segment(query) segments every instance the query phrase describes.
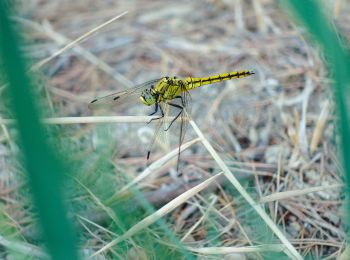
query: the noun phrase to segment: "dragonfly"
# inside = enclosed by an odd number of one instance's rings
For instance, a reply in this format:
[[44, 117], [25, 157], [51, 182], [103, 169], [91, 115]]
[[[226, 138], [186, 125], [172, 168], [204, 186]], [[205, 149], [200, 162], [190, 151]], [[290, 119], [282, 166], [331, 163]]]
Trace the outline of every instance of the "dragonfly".
[[181, 123], [179, 137], [178, 157], [177, 170], [179, 165], [180, 155], [180, 148], [183, 142], [187, 121], [185, 117], [189, 110], [191, 97], [189, 92], [194, 89], [198, 88], [202, 86], [221, 82], [234, 79], [244, 78], [256, 74], [250, 70], [239, 70], [206, 77], [193, 77], [179, 78], [175, 76], [171, 77], [167, 76], [152, 80], [146, 82], [128, 89], [113, 93], [109, 95], [94, 99], [90, 102], [89, 106], [91, 109], [106, 105], [116, 105], [126, 103], [127, 105], [129, 100], [138, 97], [140, 102], [146, 106], [153, 106], [154, 110], [148, 116], [152, 116], [158, 113], [158, 116], [152, 117], [148, 123], [158, 120], [160, 123], [155, 131], [153, 139], [147, 152], [147, 160], [149, 160], [152, 146], [158, 135], [161, 125], [165, 125], [166, 114], [165, 109], [172, 108], [177, 111], [169, 124], [165, 127], [163, 127], [164, 131], [168, 131], [176, 120], [180, 117], [181, 119]]

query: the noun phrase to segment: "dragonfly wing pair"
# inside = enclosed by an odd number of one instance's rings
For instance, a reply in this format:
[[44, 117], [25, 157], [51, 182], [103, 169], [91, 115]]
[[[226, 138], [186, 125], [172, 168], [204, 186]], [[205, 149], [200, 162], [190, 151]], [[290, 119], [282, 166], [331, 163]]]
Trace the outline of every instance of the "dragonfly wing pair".
[[[160, 119], [157, 126], [153, 139], [147, 154], [147, 160], [149, 158], [154, 142], [162, 140], [163, 135], [167, 134], [168, 130], [171, 130], [170, 136], [171, 134], [178, 135], [178, 147], [177, 166], [177, 170], [179, 169], [180, 155], [180, 148], [184, 141], [185, 134], [188, 126], [189, 119], [188, 117], [191, 111], [191, 98], [190, 94], [188, 90], [188, 86], [184, 84], [177, 84], [179, 83], [168, 78], [165, 80], [169, 80], [165, 87], [167, 88], [165, 92], [168, 95], [163, 95], [160, 102], [157, 105], [161, 112], [160, 117], [155, 119]], [[178, 123], [174, 125], [174, 121], [178, 121]]]
[[118, 106], [122, 105], [127, 104], [130, 102], [136, 101], [140, 97], [142, 92], [146, 89], [150, 88], [157, 83], [160, 79], [154, 79], [133, 87], [133, 88], [128, 89], [113, 93], [109, 95], [98, 98], [95, 99], [90, 102], [89, 107], [89, 108], [93, 110], [103, 108], [109, 108], [117, 105]]

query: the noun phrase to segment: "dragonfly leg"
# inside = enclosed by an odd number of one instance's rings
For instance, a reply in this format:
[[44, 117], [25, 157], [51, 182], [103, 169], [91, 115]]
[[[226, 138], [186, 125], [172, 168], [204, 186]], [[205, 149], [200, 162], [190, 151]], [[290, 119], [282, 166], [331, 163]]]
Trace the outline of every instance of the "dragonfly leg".
[[[181, 99], [181, 101], [183, 101], [183, 100], [182, 96], [178, 95], [180, 96], [176, 96], [172, 99]], [[182, 102], [182, 103], [183, 103], [184, 102]]]
[[159, 104], [155, 103], [155, 111], [148, 115], [151, 116], [158, 112], [158, 105]]
[[173, 98], [176, 99], [181, 99], [182, 108], [183, 107], [185, 107], [185, 104], [182, 96], [177, 96]]
[[[181, 110], [180, 111], [171, 122], [169, 126], [164, 130], [166, 131], [170, 130], [169, 129], [176, 120], [182, 113], [184, 108], [181, 106], [176, 104], [170, 103], [168, 103], [169, 105], [177, 108]], [[182, 97], [181, 98], [182, 100]]]
[[163, 106], [161, 106], [156, 103], [156, 107], [155, 109], [156, 111], [151, 114], [149, 115], [151, 115], [155, 114], [158, 110], [158, 106], [159, 108], [161, 113], [160, 117], [154, 118], [151, 119], [147, 124], [151, 123], [153, 120], [158, 120], [163, 118], [164, 117], [164, 113], [162, 107]]

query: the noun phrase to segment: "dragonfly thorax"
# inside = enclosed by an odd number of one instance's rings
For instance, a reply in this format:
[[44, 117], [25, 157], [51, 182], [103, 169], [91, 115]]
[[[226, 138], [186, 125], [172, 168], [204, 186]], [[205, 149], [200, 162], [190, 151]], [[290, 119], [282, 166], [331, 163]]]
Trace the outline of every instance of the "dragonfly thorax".
[[145, 89], [141, 94], [140, 99], [142, 103], [148, 106], [150, 106], [156, 103], [157, 101], [157, 96], [154, 92], [153, 94], [152, 88], [150, 89]]

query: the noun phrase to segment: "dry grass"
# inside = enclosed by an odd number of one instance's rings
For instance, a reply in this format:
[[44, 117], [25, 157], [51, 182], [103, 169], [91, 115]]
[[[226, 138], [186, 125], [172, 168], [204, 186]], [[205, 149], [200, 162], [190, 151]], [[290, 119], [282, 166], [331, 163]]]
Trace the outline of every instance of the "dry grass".
[[[160, 218], [167, 222], [171, 231], [188, 250], [202, 256], [222, 255], [263, 259], [262, 251], [283, 252], [295, 259], [308, 255], [318, 259], [323, 257], [336, 258], [346, 249], [341, 171], [338, 159], [329, 81], [317, 48], [309, 44], [303, 33], [273, 1], [223, 1], [217, 0], [189, 1], [77, 1], [43, 2], [31, 0], [22, 5], [16, 21], [26, 28], [28, 43], [24, 49], [36, 69], [40, 68], [48, 82], [44, 87], [46, 100], [52, 109], [45, 114], [52, 118], [43, 122], [54, 124], [74, 124], [70, 138], [81, 151], [81, 157], [97, 153], [101, 138], [92, 123], [113, 123], [108, 129], [109, 145], [118, 144], [118, 152], [109, 154], [108, 161], [114, 163], [113, 178], [122, 184], [117, 190], [111, 190], [112, 196], [104, 203], [97, 191], [93, 191], [78, 180], [80, 185], [103, 213], [100, 217], [80, 214], [79, 220], [85, 240], [82, 247], [89, 256], [109, 249], [112, 256], [119, 258], [111, 246], [131, 237]], [[137, 117], [106, 116], [102, 117], [92, 116], [87, 107], [88, 101], [94, 97], [165, 75], [200, 76], [225, 72], [238, 69], [252, 69], [257, 72], [255, 77], [192, 91], [192, 116], [198, 127], [193, 122], [187, 131], [187, 139], [198, 135], [201, 143], [196, 138], [182, 155], [181, 174], [175, 172], [174, 156], [177, 150], [167, 154], [172, 149], [176, 148], [176, 130], [170, 137], [170, 148], [165, 145], [156, 151], [151, 165], [146, 169], [142, 140], [149, 142], [151, 130], [143, 124], [130, 124], [147, 122], [143, 106], [115, 107], [108, 115], [137, 115]], [[17, 207], [24, 204], [16, 195], [21, 185], [13, 175], [14, 170], [8, 162], [17, 151], [11, 132], [10, 121], [1, 118], [0, 147], [1, 197], [6, 215], [28, 241], [33, 239], [26, 231], [34, 220], [20, 221], [23, 216], [33, 218], [30, 213]], [[139, 185], [145, 198], [159, 210], [143, 219], [119, 236], [111, 232], [103, 223], [110, 218], [115, 224], [119, 221], [109, 204], [125, 195], [130, 188]], [[349, 6], [334, 0], [330, 15], [349, 38], [348, 18]], [[279, 239], [267, 241], [255, 226], [263, 218], [269, 233], [273, 232]], [[131, 238], [128, 254], [147, 255]], [[41, 255], [35, 245], [21, 245], [21, 250], [34, 256]], [[204, 187], [213, 197], [202, 197], [195, 188]], [[124, 15], [102, 29], [98, 26], [120, 15]], [[217, 234], [212, 238], [208, 222], [215, 227]], [[83, 41], [81, 35], [96, 33]], [[217, 179], [218, 184], [210, 186], [211, 178]], [[221, 170], [225, 178], [216, 178]], [[92, 164], [88, 171], [98, 171]], [[152, 234], [157, 238], [159, 234], [154, 230]], [[235, 188], [239, 193], [232, 192], [231, 186]], [[84, 199], [77, 196], [76, 201]]]

